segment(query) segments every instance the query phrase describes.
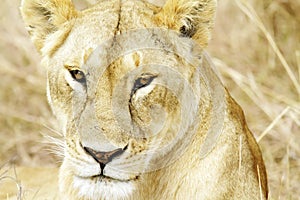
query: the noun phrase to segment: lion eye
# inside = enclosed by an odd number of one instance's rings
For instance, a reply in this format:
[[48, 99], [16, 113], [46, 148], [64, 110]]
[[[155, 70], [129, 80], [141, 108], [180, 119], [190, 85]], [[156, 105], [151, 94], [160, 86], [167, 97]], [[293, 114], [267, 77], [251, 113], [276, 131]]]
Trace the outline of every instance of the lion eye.
[[148, 74], [142, 74], [142, 76], [135, 80], [134, 86], [133, 88], [133, 92], [134, 92], [139, 89], [148, 85], [153, 81], [153, 79], [157, 77], [156, 75]]
[[78, 70], [70, 70], [70, 75], [71, 73], [72, 78], [81, 83], [85, 83], [86, 81], [85, 75], [82, 71]]

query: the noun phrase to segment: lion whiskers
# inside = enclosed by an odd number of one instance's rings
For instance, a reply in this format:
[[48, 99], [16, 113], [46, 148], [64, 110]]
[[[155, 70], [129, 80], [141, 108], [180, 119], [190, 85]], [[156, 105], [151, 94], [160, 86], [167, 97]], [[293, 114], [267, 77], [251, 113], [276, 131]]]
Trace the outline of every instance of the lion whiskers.
[[57, 136], [58, 137], [52, 136], [48, 134], [41, 133], [44, 138], [46, 139], [45, 143], [47, 144], [48, 148], [46, 148], [47, 152], [48, 152], [53, 155], [54, 155], [59, 158], [62, 159], [64, 158], [64, 150], [65, 146], [63, 138], [63, 134], [56, 130], [45, 125], [45, 127]]

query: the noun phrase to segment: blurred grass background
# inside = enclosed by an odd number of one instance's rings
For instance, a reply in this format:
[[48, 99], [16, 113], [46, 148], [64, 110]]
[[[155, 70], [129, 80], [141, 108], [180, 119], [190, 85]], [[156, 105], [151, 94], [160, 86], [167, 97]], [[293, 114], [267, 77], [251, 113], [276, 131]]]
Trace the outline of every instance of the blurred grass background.
[[[300, 0], [219, 0], [219, 4], [215, 28], [211, 42], [208, 49], [222, 75], [223, 81], [233, 96], [243, 108], [250, 128], [254, 133], [262, 149], [268, 173], [270, 192], [270, 199], [300, 199], [300, 80]], [[40, 57], [34, 48], [25, 29], [18, 10], [21, 0], [1, 0], [0, 16], [0, 169], [5, 164], [12, 163], [25, 166], [53, 166], [58, 165], [59, 159], [49, 153], [47, 139], [42, 135], [50, 135], [58, 137], [56, 123], [47, 103], [46, 96], [46, 72], [40, 65]]]

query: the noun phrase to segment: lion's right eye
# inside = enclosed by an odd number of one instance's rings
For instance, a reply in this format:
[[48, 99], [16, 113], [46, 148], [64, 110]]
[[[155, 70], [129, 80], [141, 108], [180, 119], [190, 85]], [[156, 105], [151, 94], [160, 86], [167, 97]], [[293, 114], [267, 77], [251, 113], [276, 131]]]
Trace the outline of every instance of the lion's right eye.
[[75, 69], [77, 70], [70, 70], [70, 73], [73, 79], [81, 83], [85, 83], [86, 81], [85, 75], [82, 71]]

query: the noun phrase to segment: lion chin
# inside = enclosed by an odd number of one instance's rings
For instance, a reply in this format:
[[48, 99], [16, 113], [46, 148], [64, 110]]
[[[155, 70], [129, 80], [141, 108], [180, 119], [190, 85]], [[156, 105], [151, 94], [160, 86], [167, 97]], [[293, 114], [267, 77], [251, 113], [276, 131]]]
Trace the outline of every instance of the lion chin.
[[130, 181], [124, 181], [116, 180], [109, 178], [101, 176], [95, 176], [97, 177], [88, 178], [74, 177], [74, 181], [73, 185], [74, 189], [78, 191], [78, 197], [80, 198], [95, 199], [102, 199], [100, 198], [105, 197], [108, 199], [125, 199], [132, 195], [135, 189], [134, 184]]
[[[69, 199], [71, 193], [73, 197], [74, 196], [79, 199], [126, 199], [134, 194], [135, 187], [135, 183], [138, 179], [138, 177], [131, 179], [124, 180], [116, 179], [107, 175], [102, 174], [98, 172], [93, 175], [86, 169], [80, 170], [81, 174], [79, 175], [70, 170], [73, 166], [67, 166], [66, 161], [61, 167], [59, 180], [63, 185], [68, 187], [60, 188], [65, 191], [61, 196], [62, 200], [64, 198]], [[88, 171], [84, 176], [84, 171]], [[63, 169], [66, 168], [66, 170]]]
[[115, 199], [268, 199], [267, 176], [260, 149], [246, 123], [243, 112], [227, 91], [214, 71], [214, 67], [208, 55], [204, 50], [208, 44], [214, 22], [217, 0], [154, 0], [102, 0], [84, 10], [77, 10], [71, 0], [22, 0], [21, 13], [33, 43], [42, 56], [42, 62], [47, 70], [47, 97], [52, 110], [61, 126], [64, 139], [62, 147], [58, 153], [64, 157], [59, 172], [59, 187], [60, 199], [84, 200]]

